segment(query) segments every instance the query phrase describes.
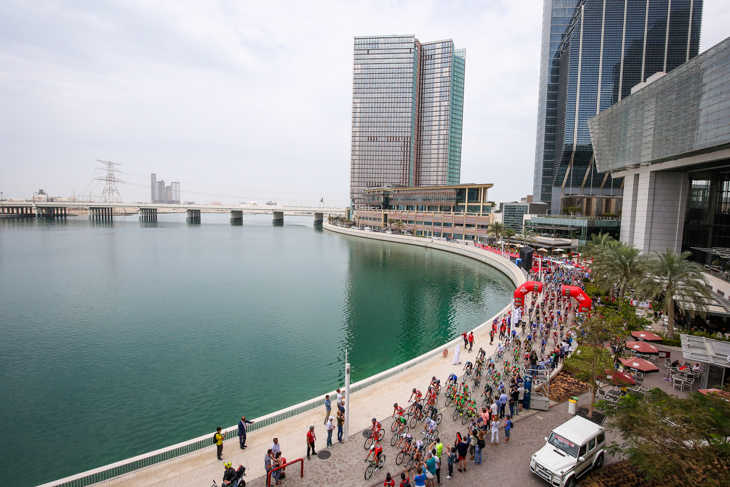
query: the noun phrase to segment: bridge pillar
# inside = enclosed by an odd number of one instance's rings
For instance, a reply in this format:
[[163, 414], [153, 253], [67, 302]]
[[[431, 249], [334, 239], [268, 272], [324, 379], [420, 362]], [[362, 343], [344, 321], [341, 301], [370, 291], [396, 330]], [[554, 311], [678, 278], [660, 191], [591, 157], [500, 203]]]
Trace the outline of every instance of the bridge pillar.
[[113, 208], [95, 207], [89, 207], [89, 219], [99, 221], [109, 221], [113, 219]]
[[283, 225], [284, 221], [284, 213], [281, 211], [274, 211], [272, 215], [272, 220], [273, 224], [278, 225]]
[[230, 215], [230, 222], [234, 224], [242, 224], [243, 222], [243, 211], [241, 210], [231, 210]]
[[323, 222], [323, 213], [316, 213], [315, 211], [314, 216], [314, 226], [322, 226]]
[[139, 208], [139, 222], [157, 222], [157, 208]]
[[186, 213], [186, 221], [189, 223], [200, 223], [201, 219], [200, 212], [200, 210], [194, 209], [188, 209]]

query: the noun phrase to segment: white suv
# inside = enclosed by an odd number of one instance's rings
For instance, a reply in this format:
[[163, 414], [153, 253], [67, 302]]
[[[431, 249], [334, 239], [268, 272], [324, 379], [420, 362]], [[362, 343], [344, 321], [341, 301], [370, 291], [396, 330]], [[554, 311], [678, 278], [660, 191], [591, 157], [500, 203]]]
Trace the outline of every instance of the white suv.
[[532, 456], [529, 469], [555, 487], [573, 487], [576, 483], [577, 479], [594, 468], [600, 468], [604, 461], [604, 450], [606, 443], [606, 437], [604, 428], [584, 418], [577, 416], [554, 429], [546, 439], [546, 445]]

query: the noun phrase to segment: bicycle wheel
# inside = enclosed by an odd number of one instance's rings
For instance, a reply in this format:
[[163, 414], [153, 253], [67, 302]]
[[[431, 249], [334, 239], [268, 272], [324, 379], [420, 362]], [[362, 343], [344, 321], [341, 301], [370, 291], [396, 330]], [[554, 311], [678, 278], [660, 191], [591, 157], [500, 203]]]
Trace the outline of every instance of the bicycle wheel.
[[466, 425], [469, 420], [471, 416], [468, 412], [465, 412], [462, 416], [462, 424], [465, 425]]
[[405, 425], [402, 431], [403, 434], [407, 434], [409, 431], [409, 427], [406, 425]]
[[412, 428], [414, 428], [416, 427], [418, 418], [414, 415], [415, 416], [412, 416], [409, 422], [409, 426]]
[[451, 403], [453, 399], [453, 395], [449, 394], [447, 394], [445, 398], [445, 406], [448, 407]]
[[368, 450], [371, 446], [373, 442], [373, 440], [372, 436], [370, 436], [365, 440], [364, 445], [364, 449]]
[[438, 413], [435, 418], [434, 418], [437, 424], [440, 424], [443, 418], [442, 414], [440, 413]]
[[369, 480], [371, 477], [375, 469], [374, 465], [371, 464], [366, 468], [364, 476], [365, 480]]
[[398, 423], [396, 419], [394, 419], [391, 425], [391, 429], [390, 427], [391, 432], [395, 432], [397, 428], [397, 425]]
[[482, 401], [481, 406], [483, 409], [488, 407], [488, 402], [486, 398]]
[[383, 437], [384, 437], [385, 431], [381, 429], [380, 428], [378, 435], [378, 441], [382, 441]]
[[396, 465], [400, 465], [403, 461], [405, 456], [405, 453], [402, 451], [398, 453], [398, 454], [395, 461]]
[[390, 443], [391, 446], [395, 446], [396, 443], [399, 437], [399, 436], [398, 432], [395, 432], [392, 436]]
[[434, 397], [433, 405], [436, 406], [438, 406], [439, 399], [438, 395]]
[[453, 416], [453, 420], [456, 421], [457, 421], [459, 414], [459, 409], [458, 407], [454, 409]]
[[378, 464], [378, 467], [381, 468], [383, 467], [386, 460], [386, 455], [383, 453], [381, 453]]
[[414, 458], [411, 454], [410, 457], [407, 463], [405, 468], [410, 471], [413, 467], [415, 462], [414, 463]]

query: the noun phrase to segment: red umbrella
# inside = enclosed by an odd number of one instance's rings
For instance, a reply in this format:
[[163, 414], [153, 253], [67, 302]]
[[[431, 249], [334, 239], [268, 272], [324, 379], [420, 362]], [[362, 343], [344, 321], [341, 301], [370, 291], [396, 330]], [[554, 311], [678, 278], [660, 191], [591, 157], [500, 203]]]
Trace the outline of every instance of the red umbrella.
[[629, 341], [624, 345], [628, 348], [636, 351], [643, 354], [658, 354], [658, 350], [657, 347], [646, 342], [642, 341]]
[[605, 378], [608, 382], [618, 386], [635, 385], [635, 381], [633, 377], [626, 373], [614, 370], [605, 370], [606, 375]]
[[699, 392], [706, 395], [710, 395], [715, 394], [727, 400], [730, 400], [730, 394], [729, 392], [714, 388], [710, 389], [701, 389], [697, 391]]
[[632, 331], [631, 334], [634, 338], [638, 340], [653, 341], [662, 341], [662, 337], [658, 335], [651, 332], [643, 331]]
[[643, 372], [644, 373], [657, 372], [659, 371], [658, 367], [653, 364], [652, 363], [640, 358], [623, 358], [619, 360], [625, 367]]

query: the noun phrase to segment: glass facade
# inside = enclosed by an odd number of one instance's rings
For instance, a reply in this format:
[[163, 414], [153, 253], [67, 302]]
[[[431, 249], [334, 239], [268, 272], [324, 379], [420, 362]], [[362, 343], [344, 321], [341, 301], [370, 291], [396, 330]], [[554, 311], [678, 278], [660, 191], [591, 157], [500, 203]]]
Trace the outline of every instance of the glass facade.
[[589, 121], [598, 168], [602, 171], [615, 171], [622, 170], [631, 165], [651, 163], [702, 152], [714, 147], [730, 144], [730, 38], [722, 42], [672, 72], [637, 91], [624, 101], [612, 107]]
[[503, 221], [504, 226], [512, 229], [518, 232], [523, 232], [523, 216], [528, 213], [529, 205], [520, 203], [506, 203], [502, 205]]
[[354, 55], [351, 172], [351, 204], [354, 209], [367, 205], [363, 194], [366, 189], [388, 185], [421, 186], [459, 184], [460, 174], [465, 59], [465, 51], [455, 49], [452, 40], [422, 43], [413, 36], [372, 36], [355, 38]]
[[554, 214], [562, 207], [562, 198], [571, 195], [619, 195], [622, 181], [613, 181], [609, 175], [597, 173], [587, 120], [631, 94], [631, 89], [657, 72], [670, 71], [698, 54], [703, 0], [580, 0], [574, 10], [571, 19], [551, 64], [557, 65], [557, 79], [553, 158], [544, 152], [542, 160], [544, 174], [546, 165], [551, 165], [550, 193], [546, 192], [547, 178], [543, 177], [540, 200], [551, 202]]
[[533, 193], [535, 201], [551, 202], [552, 181], [557, 103], [558, 79], [559, 74], [558, 61], [556, 55], [564, 34], [568, 27], [578, 0], [544, 0], [541, 48], [537, 127], [536, 150]]

